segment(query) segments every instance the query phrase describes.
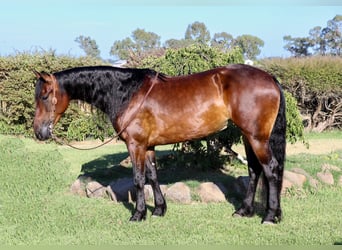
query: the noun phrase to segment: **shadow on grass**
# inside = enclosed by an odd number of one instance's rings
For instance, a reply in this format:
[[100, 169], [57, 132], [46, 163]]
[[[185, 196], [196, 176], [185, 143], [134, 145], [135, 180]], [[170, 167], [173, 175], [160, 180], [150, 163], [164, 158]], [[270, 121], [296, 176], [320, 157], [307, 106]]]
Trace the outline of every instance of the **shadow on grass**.
[[[226, 195], [227, 202], [233, 205], [236, 211], [240, 207], [245, 194], [237, 193], [234, 187], [237, 179], [233, 176], [225, 173], [218, 169], [209, 169], [205, 170], [195, 167], [189, 167], [179, 166], [176, 159], [169, 160], [165, 160], [172, 151], [157, 151], [157, 166], [162, 165], [162, 167], [158, 169], [158, 179], [160, 184], [172, 185], [177, 182], [185, 182], [190, 186], [196, 187], [199, 183], [208, 182], [220, 183], [224, 187], [220, 186], [226, 190], [222, 190]], [[121, 178], [127, 177], [132, 178], [133, 169], [131, 165], [125, 167], [119, 164], [128, 157], [128, 152], [122, 153], [106, 155], [89, 162], [82, 165], [81, 171], [83, 176], [89, 177], [93, 180], [98, 182], [104, 186], [106, 186], [111, 182]], [[261, 217], [264, 215], [264, 207], [256, 201], [256, 214]], [[132, 203], [124, 203], [124, 206], [129, 210], [133, 212], [134, 211], [134, 207]], [[148, 207], [148, 209], [152, 211], [154, 207]]]
[[123, 167], [119, 163], [128, 157], [128, 153], [118, 153], [116, 154], [110, 154], [101, 156], [101, 157], [91, 161], [82, 165], [81, 171], [83, 176], [89, 177], [93, 180], [96, 181], [105, 186], [109, 184], [112, 181], [120, 178], [127, 177], [132, 177], [132, 167]]

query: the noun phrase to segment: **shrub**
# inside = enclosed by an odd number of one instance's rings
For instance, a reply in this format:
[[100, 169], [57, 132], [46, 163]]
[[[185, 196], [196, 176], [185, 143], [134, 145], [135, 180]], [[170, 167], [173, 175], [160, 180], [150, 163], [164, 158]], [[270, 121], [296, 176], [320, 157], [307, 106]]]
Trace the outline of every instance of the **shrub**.
[[84, 115], [78, 119], [71, 121], [66, 135], [67, 139], [70, 140], [83, 141], [87, 139], [92, 138], [92, 139], [97, 138], [102, 140], [106, 137], [111, 136], [115, 132], [109, 121], [105, 122], [98, 122], [101, 121], [105, 121], [107, 120], [102, 112], [98, 111], [91, 115]]
[[187, 47], [179, 49], [167, 49], [165, 55], [160, 57], [152, 56], [144, 59], [139, 66], [140, 67], [145, 68], [143, 67], [155, 69], [155, 70], [172, 76], [183, 75], [194, 73], [211, 69], [216, 67], [223, 66], [228, 64], [237, 63], [243, 63], [243, 56], [240, 49], [236, 48], [228, 52], [223, 52], [217, 48], [210, 47], [206, 45], [202, 44], [194, 44]]
[[291, 143], [294, 143], [300, 140], [305, 144], [307, 144], [306, 140], [304, 136], [304, 127], [302, 122], [301, 119], [299, 111], [297, 107], [297, 102], [295, 98], [288, 91], [284, 91], [285, 98], [286, 102], [286, 115], [287, 121], [286, 136], [287, 140]]

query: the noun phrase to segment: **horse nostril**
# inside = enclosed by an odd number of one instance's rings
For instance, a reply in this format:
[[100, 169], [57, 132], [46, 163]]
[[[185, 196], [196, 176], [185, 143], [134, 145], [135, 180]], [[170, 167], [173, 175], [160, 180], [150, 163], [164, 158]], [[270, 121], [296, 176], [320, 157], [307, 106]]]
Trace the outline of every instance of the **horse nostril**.
[[35, 132], [36, 138], [41, 141], [46, 140], [51, 137], [50, 129], [49, 126], [43, 126], [41, 127], [37, 130]]
[[41, 133], [39, 132], [41, 131], [36, 131], [35, 134], [37, 139], [42, 141], [43, 139], [43, 137]]

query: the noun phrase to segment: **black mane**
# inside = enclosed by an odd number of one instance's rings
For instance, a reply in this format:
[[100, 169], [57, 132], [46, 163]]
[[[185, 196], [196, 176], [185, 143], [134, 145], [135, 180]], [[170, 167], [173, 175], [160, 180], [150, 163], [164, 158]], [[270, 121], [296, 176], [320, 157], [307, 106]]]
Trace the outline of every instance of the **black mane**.
[[108, 66], [94, 66], [90, 67], [82, 67], [74, 68], [58, 72], [54, 74], [60, 86], [61, 91], [65, 91], [71, 99], [77, 99], [82, 100], [98, 108], [108, 115], [113, 122], [117, 114], [127, 106], [133, 95], [135, 93], [140, 89], [146, 77], [153, 77], [157, 74], [155, 71], [148, 69], [141, 69], [119, 68]]

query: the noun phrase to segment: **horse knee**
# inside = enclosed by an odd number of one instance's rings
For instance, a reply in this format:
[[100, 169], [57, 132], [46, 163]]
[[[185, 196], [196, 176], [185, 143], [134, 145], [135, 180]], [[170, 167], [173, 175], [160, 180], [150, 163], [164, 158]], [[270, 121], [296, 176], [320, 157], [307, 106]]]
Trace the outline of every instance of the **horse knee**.
[[263, 164], [263, 168], [265, 176], [268, 180], [269, 181], [278, 181], [280, 177], [281, 172], [279, 168], [280, 166], [278, 163], [278, 162], [273, 156], [270, 161], [266, 164]]
[[146, 180], [144, 175], [142, 174], [135, 174], [133, 181], [134, 185], [137, 189], [141, 189], [144, 188], [145, 182]]

